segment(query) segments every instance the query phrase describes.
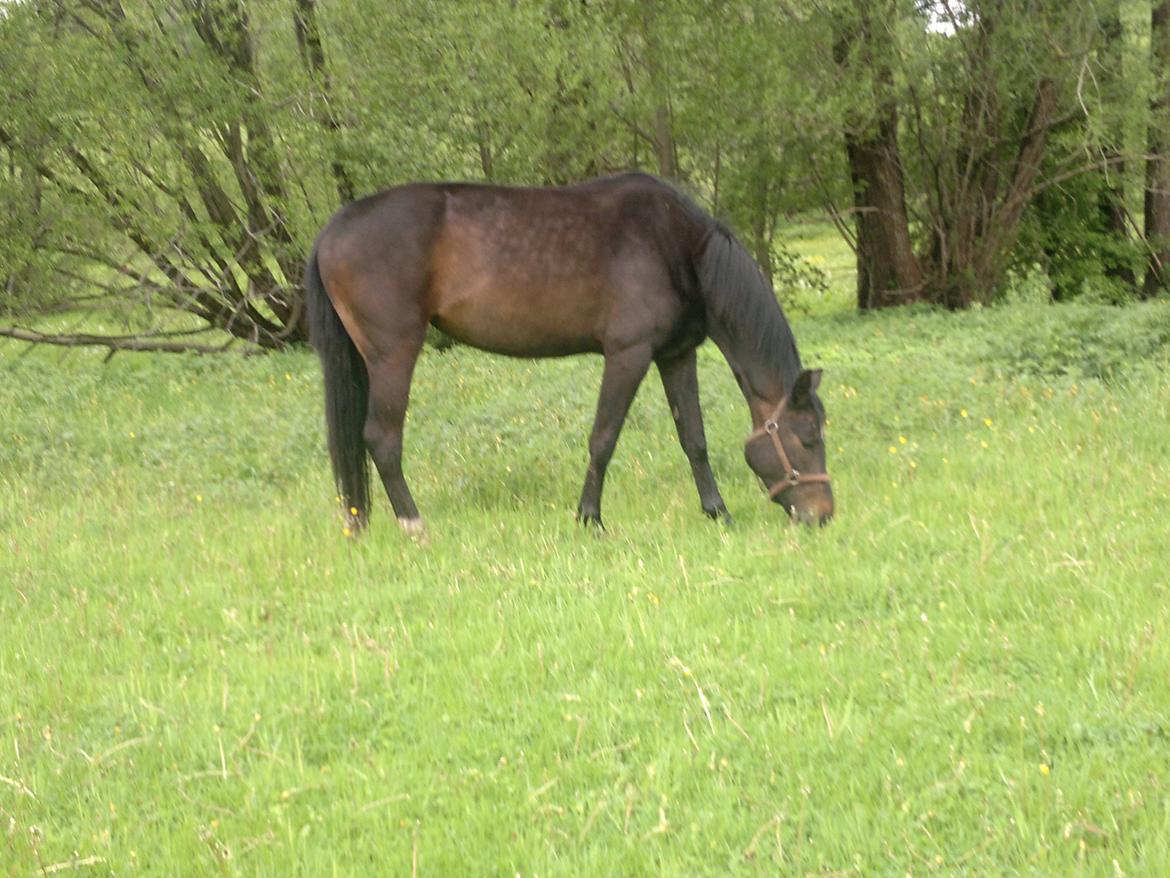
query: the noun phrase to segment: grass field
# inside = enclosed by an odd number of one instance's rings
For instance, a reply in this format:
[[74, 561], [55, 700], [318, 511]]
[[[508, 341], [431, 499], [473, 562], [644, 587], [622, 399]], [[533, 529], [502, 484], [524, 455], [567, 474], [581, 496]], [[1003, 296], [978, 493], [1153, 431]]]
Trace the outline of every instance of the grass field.
[[806, 364], [822, 366], [838, 517], [822, 531], [791, 527], [763, 497], [741, 457], [748, 413], [715, 349], [701, 350], [700, 369], [713, 465], [736, 524], [724, 528], [703, 517], [655, 376], [641, 390], [610, 469], [604, 506], [609, 532], [598, 538], [572, 522], [601, 362], [590, 357], [530, 364], [458, 349], [421, 360], [408, 424], [406, 472], [431, 530], [426, 545], [402, 537], [381, 496], [368, 535], [357, 543], [343, 539], [325, 459], [318, 367], [308, 352], [257, 358], [115, 357], [0, 347], [0, 867], [1, 875], [1124, 875], [1170, 875], [1170, 355], [1170, 306], [1121, 309], [1018, 306], [953, 315], [921, 311], [869, 317], [815, 307], [794, 322]]

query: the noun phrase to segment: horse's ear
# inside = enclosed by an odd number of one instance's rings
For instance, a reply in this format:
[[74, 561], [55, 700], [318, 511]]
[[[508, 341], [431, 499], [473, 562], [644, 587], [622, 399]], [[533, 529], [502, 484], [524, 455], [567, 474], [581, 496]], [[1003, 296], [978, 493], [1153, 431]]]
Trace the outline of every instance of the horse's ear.
[[790, 405], [794, 408], [805, 408], [811, 405], [810, 397], [819, 385], [824, 371], [820, 369], [802, 371], [794, 384], [790, 394]]

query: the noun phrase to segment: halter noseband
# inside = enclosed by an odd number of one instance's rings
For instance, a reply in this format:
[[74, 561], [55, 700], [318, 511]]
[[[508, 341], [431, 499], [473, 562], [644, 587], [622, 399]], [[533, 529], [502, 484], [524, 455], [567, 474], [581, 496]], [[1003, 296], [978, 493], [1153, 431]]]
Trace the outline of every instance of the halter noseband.
[[786, 476], [768, 489], [769, 498], [774, 499], [783, 492], [799, 484], [820, 482], [827, 483], [831, 480], [827, 473], [803, 474], [793, 467], [779, 437], [779, 420], [786, 406], [787, 398], [781, 401], [772, 415], [764, 422], [763, 426], [752, 432], [745, 441], [745, 446], [765, 434], [770, 437]]

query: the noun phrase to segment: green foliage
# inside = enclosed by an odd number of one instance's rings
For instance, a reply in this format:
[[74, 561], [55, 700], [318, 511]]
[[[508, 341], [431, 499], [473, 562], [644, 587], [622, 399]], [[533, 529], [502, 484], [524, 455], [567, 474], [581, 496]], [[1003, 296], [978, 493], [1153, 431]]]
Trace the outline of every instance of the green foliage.
[[[1106, 170], [1092, 169], [1037, 194], [1022, 229], [1020, 241], [1013, 258], [1019, 263], [1033, 263], [1042, 266], [1049, 281], [1052, 298], [1062, 301], [1074, 299], [1118, 303], [1131, 300], [1137, 295], [1134, 279], [1140, 276], [1145, 254], [1145, 244], [1131, 236], [1132, 221], [1126, 217], [1125, 188], [1125, 168], [1118, 163]], [[1067, 154], [1068, 144], [1059, 144], [1049, 162], [1058, 164], [1058, 155]]]
[[[58, 356], [0, 344], [0, 695], [6, 745], [0, 757], [0, 873], [17, 875], [89, 869], [157, 874], [622, 874], [633, 875], [920, 874], [1165, 874], [1169, 641], [1165, 573], [1170, 394], [1163, 352], [1128, 347], [1130, 334], [1162, 332], [1167, 305], [1129, 310], [1031, 306], [804, 318], [795, 325], [806, 362], [822, 366], [838, 519], [821, 531], [790, 528], [764, 499], [741, 459], [749, 417], [725, 365], [709, 345], [699, 355], [711, 460], [737, 524], [725, 529], [702, 517], [665, 403], [652, 377], [635, 404], [607, 480], [607, 535], [584, 534], [571, 521], [601, 364], [592, 357], [530, 363], [459, 349], [420, 361], [408, 423], [406, 468], [432, 532], [427, 545], [400, 536], [383, 499], [362, 542], [343, 540], [330, 489], [317, 364], [308, 351], [244, 358]], [[1020, 369], [1015, 351], [995, 344], [1041, 322], [1083, 321], [1090, 311], [1113, 322], [1102, 338], [1122, 365], [1111, 382]]]
[[796, 252], [780, 245], [772, 250], [772, 268], [773, 284], [781, 301], [800, 307], [809, 300], [820, 300], [829, 293], [829, 275], [817, 263], [803, 258]]
[[1040, 376], [1063, 376], [1110, 380], [1124, 375], [1137, 364], [1147, 362], [1167, 365], [1167, 353], [1170, 349], [1170, 311], [1162, 304], [1143, 304], [1121, 308], [1099, 305], [1066, 306], [1058, 309], [1035, 307], [1022, 310], [1019, 319], [1001, 325], [1002, 334], [989, 345], [992, 361], [1020, 371]]
[[831, 222], [806, 217], [781, 224], [778, 236], [784, 252], [801, 260], [800, 270], [812, 275], [788, 285], [781, 279], [776, 282], [777, 293], [785, 308], [796, 313], [821, 314], [835, 314], [855, 308], [856, 282], [856, 255]]
[[[7, 294], [2, 307], [41, 307], [73, 296], [188, 310], [205, 321], [275, 347], [302, 336], [293, 305], [303, 251], [342, 198], [414, 179], [464, 178], [523, 184], [561, 183], [632, 166], [671, 175], [734, 227], [779, 286], [816, 280], [794, 276], [778, 242], [784, 217], [853, 200], [843, 133], [870, 134], [890, 105], [897, 108], [909, 213], [927, 278], [962, 290], [962, 301], [994, 299], [1004, 268], [1041, 261], [1060, 295], [1119, 295], [1114, 268], [1135, 261], [1131, 241], [1097, 224], [1092, 208], [1096, 176], [1077, 173], [1099, 159], [1116, 168], [1123, 203], [1134, 206], [1145, 167], [1118, 157], [1143, 155], [1155, 78], [1148, 68], [1149, 18], [1144, 4], [1022, 3], [925, 4], [891, 0], [876, 5], [840, 0], [818, 5], [682, 0], [668, 4], [434, 0], [429, 3], [152, 0], [108, 3], [9, 3], [0, 17], [0, 98], [7, 110], [0, 124], [0, 276]], [[1016, 206], [1031, 203], [1039, 182], [1011, 187], [1039, 82], [1055, 81], [1054, 144], [1044, 152], [1044, 174], [1064, 184], [1044, 190], [1018, 247]], [[321, 43], [319, 70], [297, 24], [310, 9]], [[870, 38], [848, 40], [865, 19]]]
[[[914, 3], [886, 0], [880, 3], [842, 2], [834, 50], [846, 85], [837, 97], [845, 131], [866, 147], [853, 162], [858, 207], [890, 218], [858, 233], [872, 242], [861, 250], [884, 269], [861, 277], [895, 275], [909, 295], [954, 308], [995, 301], [1004, 294], [1007, 270], [1043, 258], [1057, 298], [1079, 295], [1085, 286], [1116, 299], [1133, 297], [1133, 284], [1122, 277], [1138, 260], [1141, 223], [1122, 217], [1137, 204], [1150, 113], [1148, 25], [1149, 4], [1081, 2], [1014, 2]], [[862, 301], [881, 300], [884, 288], [859, 291]], [[904, 186], [908, 224], [896, 220]], [[1101, 205], [1108, 195], [1116, 214], [1103, 221]], [[868, 203], [869, 192], [877, 192], [888, 204]], [[913, 237], [914, 247], [889, 244]], [[896, 178], [897, 187], [881, 183]]]

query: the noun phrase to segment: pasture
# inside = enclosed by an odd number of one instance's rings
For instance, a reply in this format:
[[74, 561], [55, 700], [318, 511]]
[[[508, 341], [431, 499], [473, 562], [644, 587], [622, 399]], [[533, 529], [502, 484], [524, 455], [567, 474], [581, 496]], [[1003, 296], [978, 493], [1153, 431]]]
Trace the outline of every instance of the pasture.
[[1126, 307], [1016, 305], [955, 315], [924, 311], [861, 317], [839, 308], [789, 310], [806, 366], [822, 366], [837, 517], [825, 530], [791, 527], [764, 498], [741, 456], [749, 415], [724, 363], [710, 343], [700, 350], [700, 380], [713, 468], [736, 523], [723, 527], [704, 518], [656, 376], [650, 374], [633, 406], [606, 481], [604, 536], [573, 523], [601, 360], [511, 361], [460, 348], [420, 360], [407, 425], [405, 467], [431, 535], [420, 545], [401, 535], [379, 491], [368, 533], [359, 543], [343, 538], [325, 456], [318, 363], [309, 351], [254, 358], [73, 354], [0, 345], [0, 874], [13, 875], [836, 875], [915, 874], [1153, 875], [1170, 873], [1170, 537], [1170, 306]]

